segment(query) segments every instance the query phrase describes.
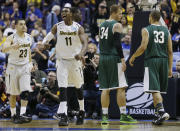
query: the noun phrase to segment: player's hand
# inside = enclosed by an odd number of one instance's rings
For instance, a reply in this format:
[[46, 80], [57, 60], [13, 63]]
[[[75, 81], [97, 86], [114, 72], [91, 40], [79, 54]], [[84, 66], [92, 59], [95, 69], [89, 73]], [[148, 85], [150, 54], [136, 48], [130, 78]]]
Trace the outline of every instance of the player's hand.
[[168, 70], [168, 78], [171, 78], [172, 76], [172, 69]]
[[132, 66], [134, 66], [133, 62], [134, 63], [135, 58], [136, 57], [132, 56], [129, 61], [130, 66], [134, 67]]
[[122, 68], [123, 73], [126, 69], [126, 64], [124, 59], [125, 58], [121, 59], [122, 67]]
[[77, 60], [81, 60], [83, 56], [80, 52], [79, 54], [75, 55], [75, 59]]
[[16, 45], [12, 45], [11, 48], [15, 50], [17, 50], [21, 47], [20, 46], [19, 44], [14, 44]]

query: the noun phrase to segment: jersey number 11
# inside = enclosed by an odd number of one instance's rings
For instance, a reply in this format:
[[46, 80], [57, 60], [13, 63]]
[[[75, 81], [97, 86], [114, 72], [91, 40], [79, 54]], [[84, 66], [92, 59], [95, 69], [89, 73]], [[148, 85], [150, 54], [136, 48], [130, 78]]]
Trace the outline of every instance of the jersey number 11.
[[66, 42], [67, 47], [68, 46], [72, 46], [72, 42], [71, 37], [67, 37], [65, 38]]

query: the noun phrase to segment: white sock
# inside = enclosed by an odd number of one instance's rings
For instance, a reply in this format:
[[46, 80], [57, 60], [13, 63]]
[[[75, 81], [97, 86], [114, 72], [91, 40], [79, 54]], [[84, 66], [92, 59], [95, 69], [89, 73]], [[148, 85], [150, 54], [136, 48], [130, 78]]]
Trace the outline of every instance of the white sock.
[[80, 110], [84, 111], [84, 99], [82, 100], [78, 100], [79, 104]]
[[119, 107], [120, 111], [120, 114], [127, 114], [126, 110], [126, 106], [121, 106], [123, 107]]
[[21, 105], [20, 114], [21, 115], [26, 113], [26, 107], [22, 106]]
[[102, 108], [102, 113], [104, 114], [108, 114], [108, 108]]
[[65, 113], [67, 116], [67, 101], [62, 101], [64, 102], [60, 102], [59, 107], [57, 112], [58, 114], [63, 113]]
[[11, 112], [11, 116], [17, 115], [16, 114], [16, 107], [14, 108], [10, 108]]

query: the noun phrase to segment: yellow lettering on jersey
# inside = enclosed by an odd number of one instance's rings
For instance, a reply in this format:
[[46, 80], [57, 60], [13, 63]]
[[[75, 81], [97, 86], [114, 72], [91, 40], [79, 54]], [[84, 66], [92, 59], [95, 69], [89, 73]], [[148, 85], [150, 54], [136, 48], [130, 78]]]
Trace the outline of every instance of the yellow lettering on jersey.
[[60, 31], [60, 35], [76, 35], [76, 32], [68, 32]]
[[30, 47], [30, 44], [31, 43], [27, 44], [20, 45], [20, 47]]

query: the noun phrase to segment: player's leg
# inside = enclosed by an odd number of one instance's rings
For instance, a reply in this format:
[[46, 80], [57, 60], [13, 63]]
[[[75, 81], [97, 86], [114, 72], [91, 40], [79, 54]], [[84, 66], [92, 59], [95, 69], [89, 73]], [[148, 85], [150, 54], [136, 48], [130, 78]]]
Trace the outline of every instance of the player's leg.
[[79, 125], [83, 124], [84, 122], [85, 113], [84, 108], [84, 99], [82, 86], [84, 82], [83, 72], [82, 67], [82, 63], [79, 61], [74, 60], [71, 64], [72, 64], [70, 69], [68, 70], [71, 72], [69, 72], [71, 76], [69, 77], [69, 81], [73, 83], [75, 85], [76, 89], [76, 94], [78, 99], [79, 107], [79, 112], [77, 118], [76, 124]]
[[6, 93], [9, 94], [10, 94], [10, 98], [9, 100], [10, 104], [11, 118], [12, 122], [16, 124], [22, 123], [19, 120], [19, 118], [16, 112], [16, 96], [20, 94], [20, 91], [18, 87], [17, 80], [16, 71], [16, 67], [14, 65], [8, 64], [6, 72], [6, 78], [5, 76], [6, 84], [6, 90], [7, 88]]
[[108, 67], [108, 63], [110, 58], [108, 58], [108, 56], [101, 55], [100, 57], [99, 66], [99, 78], [100, 90], [102, 90], [101, 94], [101, 98], [102, 114], [102, 119], [101, 124], [107, 124], [109, 123], [108, 118], [108, 108], [110, 103], [110, 99], [109, 92], [110, 94], [109, 85], [109, 80], [111, 78], [107, 76], [110, 75], [106, 72], [111, 72], [111, 69], [113, 68]]
[[20, 75], [19, 80], [19, 87], [21, 92], [20, 96], [21, 100], [20, 117], [20, 118], [22, 122], [23, 123], [27, 123], [31, 121], [32, 119], [32, 118], [27, 116], [26, 111], [27, 106], [30, 94], [30, 93], [32, 90], [31, 86], [30, 85], [30, 81], [31, 77], [30, 72], [30, 67], [28, 63], [27, 65], [24, 65], [21, 69], [19, 66], [18, 71]]
[[109, 123], [108, 118], [108, 109], [110, 102], [110, 95], [109, 97], [110, 90], [102, 90], [101, 95], [101, 99], [102, 113], [102, 119], [101, 124], [108, 124]]
[[152, 93], [154, 102], [154, 106], [156, 110], [156, 116], [157, 116], [155, 120], [154, 118], [153, 124], [159, 125], [163, 123], [162, 122], [165, 120], [168, 120], [169, 118], [169, 114], [165, 112], [163, 104], [163, 99], [160, 93], [166, 93], [168, 85], [168, 60], [163, 58], [162, 59], [158, 61], [159, 73], [159, 79], [160, 87], [159, 92], [155, 93]]
[[67, 94], [68, 78], [68, 72], [67, 67], [68, 65], [65, 60], [60, 60], [62, 61], [57, 60], [56, 64], [57, 70], [57, 76], [58, 84], [60, 92], [60, 102], [59, 107], [57, 111], [57, 114], [55, 115], [59, 120], [59, 126], [66, 126], [68, 125], [67, 110]]
[[[117, 66], [117, 68], [114, 68], [118, 70], [114, 72], [118, 72], [118, 74], [114, 75], [115, 78], [113, 79], [118, 79], [118, 86], [119, 88], [117, 90], [117, 103], [119, 107], [120, 113], [121, 114], [120, 121], [122, 123], [136, 123], [137, 121], [133, 119], [130, 115], [127, 115], [126, 108], [126, 95], [125, 90], [127, 87], [128, 86], [126, 80], [124, 72], [122, 71], [122, 67], [121, 63], [116, 64]], [[115, 77], [118, 76], [118, 78]]]

